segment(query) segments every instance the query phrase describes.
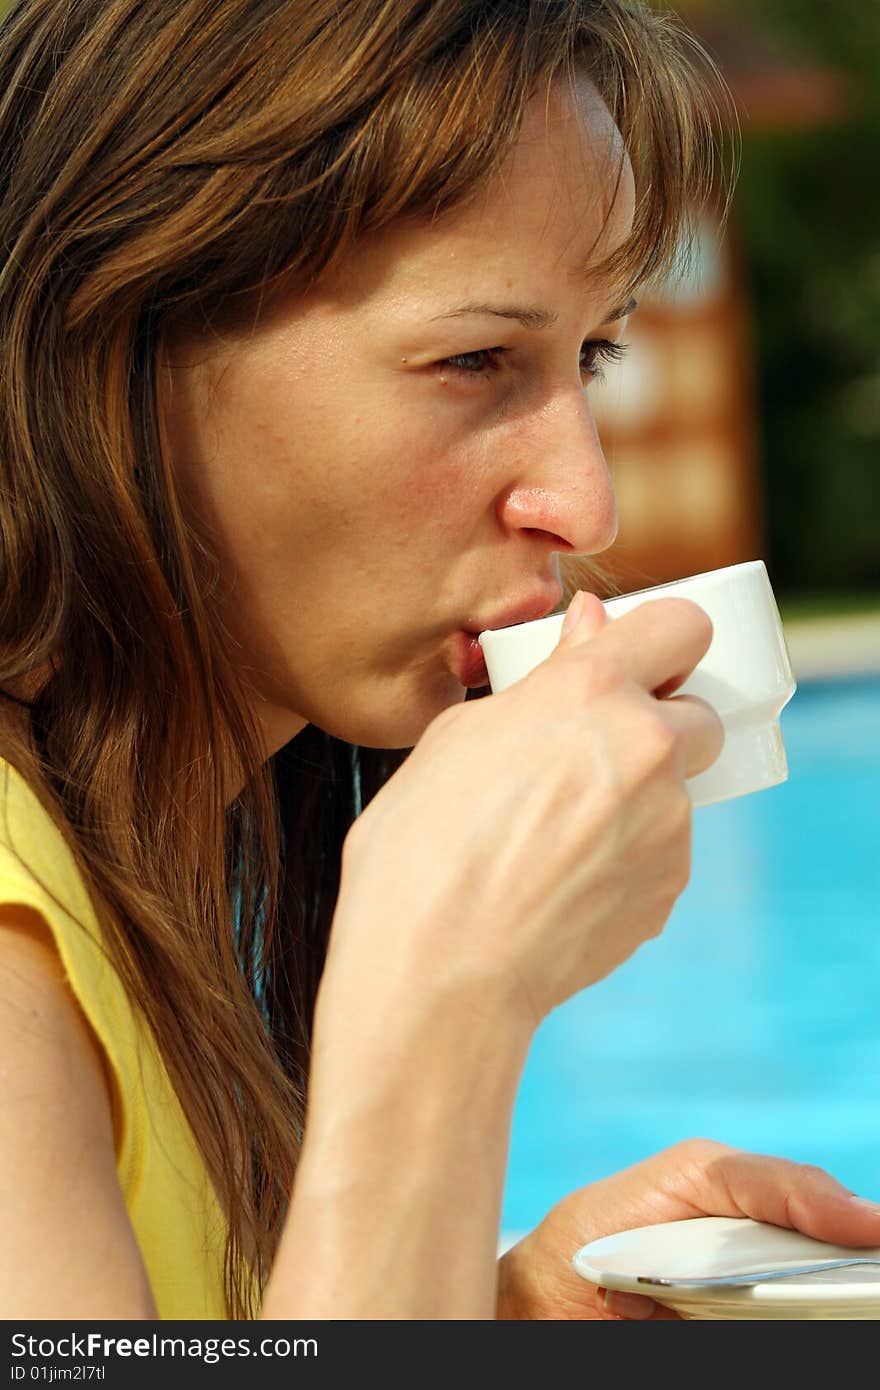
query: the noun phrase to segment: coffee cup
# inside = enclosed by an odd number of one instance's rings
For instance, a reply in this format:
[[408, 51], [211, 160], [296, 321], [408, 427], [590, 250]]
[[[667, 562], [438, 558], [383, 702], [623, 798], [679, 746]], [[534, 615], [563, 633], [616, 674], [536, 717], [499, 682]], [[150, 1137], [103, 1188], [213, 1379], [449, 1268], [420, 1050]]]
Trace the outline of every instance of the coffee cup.
[[[719, 757], [709, 768], [688, 780], [688, 790], [694, 807], [722, 801], [779, 784], [788, 778], [788, 766], [779, 720], [796, 687], [778, 608], [765, 565], [760, 559], [710, 571], [607, 600], [603, 605], [611, 621], [645, 602], [671, 597], [685, 597], [701, 606], [714, 625], [710, 649], [675, 694], [699, 696], [713, 706], [724, 726], [725, 742]], [[479, 637], [493, 694], [505, 689], [549, 656], [559, 642], [564, 615], [560, 614], [539, 620], [481, 633]]]

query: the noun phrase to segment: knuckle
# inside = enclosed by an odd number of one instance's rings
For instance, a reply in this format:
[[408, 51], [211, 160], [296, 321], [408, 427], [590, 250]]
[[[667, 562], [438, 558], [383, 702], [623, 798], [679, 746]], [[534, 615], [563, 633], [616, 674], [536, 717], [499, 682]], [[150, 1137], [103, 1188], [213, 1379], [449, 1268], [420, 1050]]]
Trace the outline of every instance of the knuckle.
[[823, 1183], [827, 1180], [828, 1172], [819, 1165], [812, 1163], [799, 1162], [788, 1160], [797, 1171], [801, 1179], [811, 1182]]
[[735, 1151], [731, 1146], [710, 1138], [694, 1137], [676, 1142], [667, 1152], [674, 1157], [684, 1166], [693, 1166], [703, 1169]]
[[589, 644], [573, 650], [579, 658], [580, 688], [583, 699], [589, 700], [617, 689], [623, 684], [626, 677], [625, 664], [620, 654], [596, 644]]
[[699, 697], [689, 697], [694, 707], [701, 715], [702, 730], [707, 747], [713, 758], [720, 753], [725, 737], [724, 725], [716, 709], [707, 701]]
[[675, 733], [658, 709], [654, 708], [646, 712], [643, 718], [641, 732], [641, 740], [643, 756], [648, 770], [663, 769], [675, 762], [678, 741]]

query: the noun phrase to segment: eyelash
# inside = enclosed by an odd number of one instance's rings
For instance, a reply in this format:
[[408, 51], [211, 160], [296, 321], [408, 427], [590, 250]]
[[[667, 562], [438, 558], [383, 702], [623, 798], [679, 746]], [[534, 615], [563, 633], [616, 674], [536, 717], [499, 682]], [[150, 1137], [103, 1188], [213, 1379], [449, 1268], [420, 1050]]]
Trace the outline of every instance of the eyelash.
[[[501, 365], [498, 359], [509, 350], [500, 346], [487, 349], [480, 349], [452, 356], [437, 364], [443, 368], [449, 368], [466, 376], [474, 377], [483, 376], [486, 372], [499, 370]], [[581, 350], [592, 349], [595, 355], [592, 367], [585, 370], [584, 374], [591, 380], [604, 381], [605, 375], [601, 366], [595, 364], [603, 362], [619, 362], [626, 354], [629, 344], [603, 340], [590, 340], [584, 343]], [[462, 363], [468, 359], [482, 359], [479, 366], [463, 366]]]

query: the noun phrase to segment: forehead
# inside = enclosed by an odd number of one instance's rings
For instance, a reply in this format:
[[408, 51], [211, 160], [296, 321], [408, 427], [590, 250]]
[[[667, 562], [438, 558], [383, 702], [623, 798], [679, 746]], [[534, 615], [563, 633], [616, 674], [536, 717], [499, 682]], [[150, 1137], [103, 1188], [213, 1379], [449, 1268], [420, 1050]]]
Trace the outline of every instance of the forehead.
[[[432, 220], [410, 220], [382, 230], [355, 249], [319, 289], [319, 296], [340, 306], [380, 299], [390, 306], [416, 297], [433, 300], [449, 291], [460, 297], [485, 296], [488, 276], [494, 289], [558, 295], [569, 284], [582, 290], [590, 283], [589, 271], [625, 240], [632, 223], [634, 199], [632, 173], [617, 128], [594, 86], [584, 77], [570, 84], [556, 80], [529, 102], [518, 140], [501, 168], [465, 203]], [[608, 288], [596, 284], [597, 295]]]

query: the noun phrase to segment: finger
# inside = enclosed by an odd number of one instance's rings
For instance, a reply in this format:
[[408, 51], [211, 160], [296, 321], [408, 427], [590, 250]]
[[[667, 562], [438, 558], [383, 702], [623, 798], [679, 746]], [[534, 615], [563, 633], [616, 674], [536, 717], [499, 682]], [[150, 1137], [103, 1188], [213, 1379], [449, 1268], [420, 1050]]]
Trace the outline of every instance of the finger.
[[603, 1303], [604, 1311], [612, 1317], [631, 1320], [661, 1319], [679, 1316], [657, 1304], [651, 1299], [643, 1295], [613, 1290], [600, 1290], [604, 1295]]
[[714, 1175], [729, 1193], [733, 1209], [730, 1214], [743, 1216], [797, 1230], [816, 1239], [847, 1246], [880, 1246], [880, 1204], [857, 1196], [824, 1169], [784, 1159], [736, 1151], [719, 1157]]
[[565, 649], [588, 641], [609, 622], [604, 606], [598, 596], [587, 591], [578, 590], [574, 595], [566, 612], [561, 631], [558, 647]]
[[695, 696], [676, 696], [658, 701], [664, 721], [676, 736], [680, 774], [685, 778], [689, 778], [705, 770], [715, 762], [722, 750], [725, 736], [723, 725], [715, 710], [705, 701]]
[[697, 604], [682, 598], [665, 598], [648, 601], [607, 623], [600, 635], [602, 649], [618, 662], [634, 681], [649, 692], [678, 688], [709, 649], [713, 633], [711, 619]]

